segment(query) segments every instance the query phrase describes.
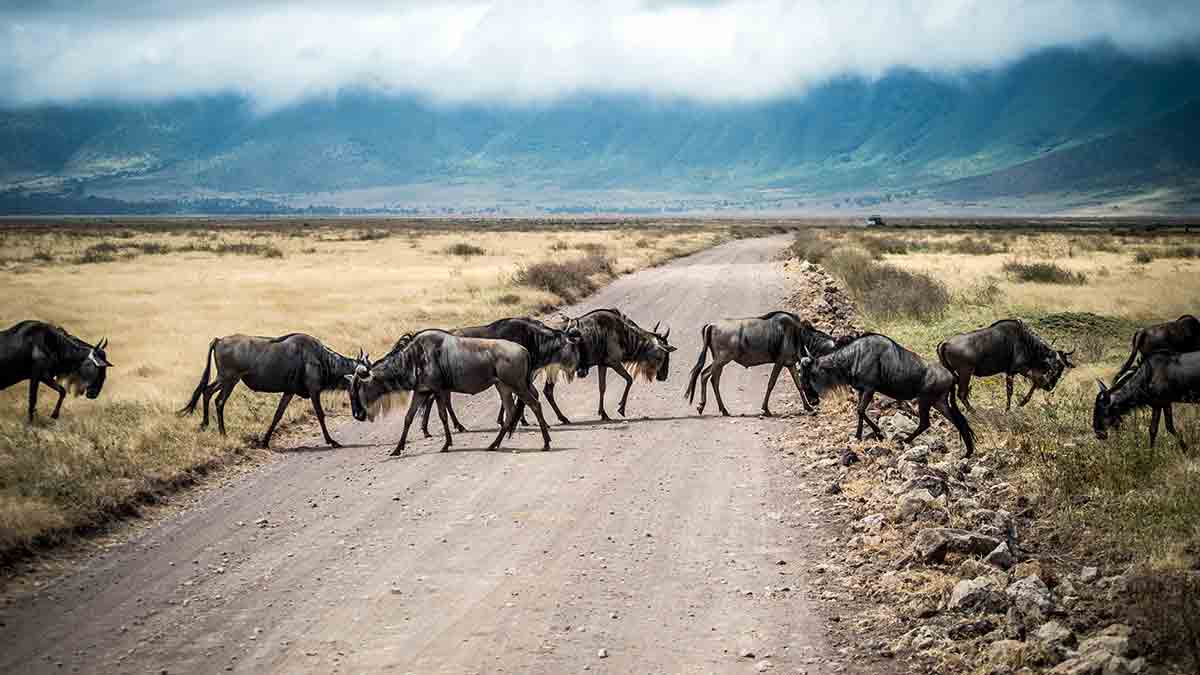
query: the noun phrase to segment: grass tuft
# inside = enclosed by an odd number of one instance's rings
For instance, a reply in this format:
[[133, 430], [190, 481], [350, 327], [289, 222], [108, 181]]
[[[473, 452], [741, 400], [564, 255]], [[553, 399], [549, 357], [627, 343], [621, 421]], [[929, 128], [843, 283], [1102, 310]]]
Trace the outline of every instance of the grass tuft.
[[1085, 274], [1068, 270], [1055, 263], [1043, 262], [1024, 262], [1013, 260], [1004, 263], [1003, 270], [1011, 278], [1021, 282], [1048, 283], [1074, 285], [1082, 285], [1086, 283], [1087, 279]]
[[573, 303], [593, 292], [600, 286], [596, 277], [608, 278], [614, 274], [612, 260], [605, 256], [597, 255], [589, 255], [579, 259], [561, 262], [555, 261], [540, 262], [521, 267], [514, 276], [515, 283], [551, 293], [561, 298], [565, 303]]
[[443, 251], [448, 255], [453, 255], [468, 258], [474, 256], [484, 255], [486, 252], [483, 248], [467, 242], [457, 242], [446, 247]]

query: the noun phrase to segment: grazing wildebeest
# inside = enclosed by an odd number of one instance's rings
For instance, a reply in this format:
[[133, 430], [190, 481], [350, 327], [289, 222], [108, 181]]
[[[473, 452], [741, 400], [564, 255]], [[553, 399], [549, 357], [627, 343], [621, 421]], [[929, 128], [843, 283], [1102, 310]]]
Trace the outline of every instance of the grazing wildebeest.
[[[240, 381], [253, 391], [282, 394], [275, 415], [262, 440], [262, 447], [268, 447], [271, 437], [293, 396], [310, 399], [326, 443], [332, 447], [341, 447], [328, 433], [319, 394], [326, 390], [347, 388], [346, 377], [354, 372], [357, 365], [355, 360], [331, 350], [314, 337], [299, 332], [273, 338], [236, 334], [214, 339], [210, 342], [204, 372], [188, 403], [179, 412], [180, 416], [193, 413], [199, 400], [203, 396], [203, 418], [199, 428], [206, 428], [209, 421], [209, 401], [216, 392], [216, 414], [220, 433], [225, 436], [224, 407], [230, 395]], [[215, 381], [210, 382], [211, 369], [214, 362], [217, 369]]]
[[968, 399], [971, 376], [985, 377], [1004, 373], [1006, 388], [1006, 410], [1011, 410], [1014, 376], [1023, 375], [1031, 381], [1030, 390], [1019, 403], [1020, 408], [1027, 404], [1037, 388], [1052, 391], [1066, 368], [1075, 367], [1070, 358], [1074, 351], [1055, 350], [1020, 320], [1006, 319], [995, 322], [988, 327], [949, 337], [937, 347], [938, 359], [958, 380], [958, 397], [969, 411], [974, 409]]
[[[720, 413], [726, 416], [730, 414], [724, 405], [720, 389], [721, 375], [726, 364], [732, 361], [746, 368], [770, 363], [774, 366], [766, 388], [762, 405], [762, 414], [770, 417], [769, 399], [782, 368], [787, 368], [798, 391], [803, 394], [796, 364], [806, 355], [821, 356], [834, 351], [836, 343], [833, 337], [817, 329], [809, 322], [790, 312], [774, 311], [758, 317], [724, 320], [704, 325], [701, 331], [702, 347], [697, 363], [691, 372], [685, 395], [690, 403], [694, 401], [697, 380], [700, 380], [700, 402], [696, 410], [702, 414], [707, 404], [707, 388], [710, 378]], [[711, 350], [714, 362], [705, 368], [706, 355]], [[805, 400], [805, 409], [812, 409]]]
[[450, 393], [476, 394], [494, 386], [500, 393], [506, 417], [489, 449], [497, 449], [506, 432], [511, 435], [517, 415], [513, 399], [514, 395], [534, 411], [541, 428], [545, 450], [550, 447], [550, 435], [532, 381], [533, 371], [529, 352], [522, 346], [510, 341], [456, 336], [442, 330], [430, 329], [400, 340], [386, 356], [372, 364], [360, 363], [353, 375], [348, 376], [352, 411], [356, 420], [374, 419], [391, 405], [391, 397], [398, 394], [401, 401], [411, 394], [413, 401], [407, 412], [403, 431], [393, 455], [402, 455], [413, 417], [428, 397], [436, 397], [445, 436], [444, 451], [453, 445], [446, 411]]
[[1099, 387], [1093, 410], [1093, 427], [1095, 435], [1102, 440], [1108, 437], [1108, 427], [1118, 428], [1121, 416], [1136, 408], [1147, 406], [1153, 408], [1149, 431], [1150, 445], [1154, 447], [1161, 413], [1165, 413], [1166, 428], [1186, 450], [1186, 444], [1174, 427], [1172, 405], [1177, 402], [1200, 403], [1200, 350], [1181, 354], [1169, 351], [1158, 351], [1146, 356], [1137, 368], [1109, 388], [1102, 381], [1096, 380]]
[[566, 320], [566, 330], [577, 330], [581, 336], [579, 374], [594, 366], [599, 367], [599, 400], [598, 411], [602, 420], [611, 421], [604, 407], [607, 369], [611, 369], [625, 380], [625, 388], [618, 407], [618, 413], [625, 416], [627, 398], [636, 375], [640, 374], [648, 381], [666, 381], [669, 371], [669, 355], [677, 349], [668, 343], [670, 328], [660, 334], [657, 323], [652, 331], [644, 330], [617, 309], [596, 309], [576, 318]]
[[848, 386], [858, 393], [856, 437], [861, 440], [864, 420], [873, 429], [875, 437], [884, 438], [879, 428], [866, 414], [868, 405], [877, 392], [899, 401], [918, 400], [919, 426], [904, 440], [907, 444], [930, 427], [929, 410], [934, 407], [957, 428], [969, 457], [973, 452], [975, 436], [966, 419], [959, 410], [955, 401], [955, 377], [941, 364], [930, 364], [886, 336], [869, 333], [858, 337], [829, 354], [815, 358], [806, 357], [801, 360], [801, 376], [805, 396], [820, 395], [830, 388]]
[[1183, 315], [1174, 321], [1157, 324], [1136, 331], [1132, 340], [1131, 354], [1113, 379], [1114, 385], [1133, 365], [1136, 358], [1139, 354], [1145, 357], [1156, 351], [1167, 351], [1181, 353], [1200, 351], [1200, 321], [1194, 315]]
[[38, 386], [42, 383], [58, 392], [58, 399], [51, 415], [51, 419], [57, 419], [68, 388], [77, 395], [84, 392], [89, 399], [97, 399], [105, 381], [107, 368], [112, 367], [106, 357], [107, 338], [91, 345], [68, 333], [60, 327], [34, 320], [25, 320], [0, 333], [0, 391], [26, 379], [30, 381], [28, 419], [32, 423], [35, 414]]
[[[540, 371], [545, 375], [543, 391], [549, 404], [561, 423], [566, 424], [570, 422], [560, 410], [554, 397], [555, 385], [561, 372], [568, 380], [574, 379], [579, 360], [579, 345], [581, 338], [578, 332], [572, 329], [565, 331], [552, 328], [540, 321], [525, 317], [499, 319], [487, 325], [456, 329], [448, 332], [456, 336], [507, 340], [522, 345], [529, 353], [535, 374]], [[422, 429], [424, 434], [429, 437], [428, 424], [430, 414], [435, 398], [428, 397], [423, 410]], [[466, 431], [456, 417], [452, 405], [448, 404], [447, 409], [456, 431], [461, 432]], [[502, 404], [498, 412], [497, 423], [503, 425], [504, 419], [504, 409]], [[523, 415], [523, 402], [518, 404], [518, 413]]]

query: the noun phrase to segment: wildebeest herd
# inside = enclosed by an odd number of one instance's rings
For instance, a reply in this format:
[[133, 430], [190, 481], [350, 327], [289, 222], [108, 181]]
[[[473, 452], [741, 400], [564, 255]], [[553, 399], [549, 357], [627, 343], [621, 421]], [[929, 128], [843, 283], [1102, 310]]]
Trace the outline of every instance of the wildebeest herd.
[[[210, 341], [201, 378], [180, 414], [190, 414], [203, 403], [202, 429], [209, 423], [209, 404], [214, 394], [218, 429], [225, 434], [224, 407], [239, 382], [252, 390], [283, 395], [261, 442], [266, 447], [294, 395], [310, 400], [327, 444], [338, 447], [327, 428], [319, 394], [333, 389], [347, 390], [353, 415], [357, 421], [373, 420], [395, 406], [408, 405], [403, 431], [393, 454], [402, 455], [415, 414], [424, 410], [422, 428], [427, 437], [429, 412], [436, 404], [445, 437], [443, 451], [453, 445], [449, 420], [459, 432], [465, 431], [452, 408], [451, 394], [478, 394], [494, 387], [500, 396], [499, 430], [489, 449], [497, 449], [506, 435], [511, 436], [526, 407], [537, 417], [545, 448], [550, 448], [550, 433], [534, 382], [539, 373], [544, 379], [542, 391], [561, 424], [570, 423], [554, 399], [555, 385], [598, 370], [599, 418], [610, 420], [604, 406], [607, 371], [612, 370], [626, 383], [617, 410], [624, 417], [633, 380], [667, 381], [670, 363], [669, 330], [647, 330], [617, 309], [597, 309], [576, 317], [562, 316], [548, 324], [531, 318], [506, 318], [487, 325], [453, 330], [428, 329], [401, 336], [383, 358], [373, 361], [361, 350], [356, 358], [341, 355], [310, 335], [294, 333], [275, 338], [232, 335]], [[857, 394], [857, 437], [861, 440], [865, 423], [879, 439], [883, 432], [866, 412], [877, 393], [905, 404], [916, 400], [918, 425], [903, 441], [910, 442], [930, 427], [930, 409], [936, 409], [957, 429], [968, 456], [975, 450], [975, 436], [957, 401], [969, 409], [970, 378], [1004, 374], [1010, 409], [1015, 375], [1026, 377], [1032, 388], [1017, 404], [1024, 407], [1037, 389], [1052, 391], [1071, 363], [1072, 351], [1056, 350], [1020, 320], [1005, 319], [981, 329], [946, 338], [937, 348], [938, 362], [928, 362], [883, 334], [831, 336], [790, 311], [774, 311], [758, 317], [719, 320], [701, 327], [702, 348], [685, 389], [685, 398], [694, 404], [697, 382], [701, 388], [697, 413], [704, 414], [710, 382], [721, 415], [729, 415], [720, 392], [722, 369], [731, 362], [744, 366], [773, 365], [760, 410], [768, 417], [770, 396], [782, 369], [787, 369], [807, 411], [812, 410], [829, 391], [846, 387]], [[1177, 402], [1200, 403], [1200, 321], [1187, 314], [1174, 321], [1142, 328], [1133, 337], [1131, 354], [1109, 385], [1099, 381], [1092, 422], [1095, 435], [1103, 440], [1128, 412], [1140, 407], [1151, 407], [1150, 444], [1154, 444], [1161, 415], [1168, 431], [1184, 444], [1174, 425], [1172, 405]], [[30, 319], [0, 333], [0, 389], [29, 380], [28, 420], [34, 421], [39, 384], [59, 393], [51, 418], [58, 418], [67, 390], [96, 399], [109, 371], [105, 338], [92, 345], [54, 325]]]

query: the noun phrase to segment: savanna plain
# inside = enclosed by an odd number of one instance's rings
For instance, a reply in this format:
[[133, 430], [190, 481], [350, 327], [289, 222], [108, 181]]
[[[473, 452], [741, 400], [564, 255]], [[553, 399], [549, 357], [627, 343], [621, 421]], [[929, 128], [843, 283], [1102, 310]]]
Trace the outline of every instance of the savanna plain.
[[[723, 223], [582, 223], [316, 220], [252, 221], [178, 220], [34, 223], [7, 223], [0, 231], [0, 320], [6, 327], [29, 317], [51, 322], [92, 343], [107, 335], [113, 370], [98, 400], [67, 400], [60, 420], [48, 419], [56, 394], [42, 387], [36, 424], [25, 424], [28, 388], [25, 384], [0, 392], [0, 558], [16, 556], [137, 511], [139, 506], [224, 464], [263, 456], [257, 445], [278, 401], [278, 395], [257, 394], [239, 386], [227, 408], [228, 438], [197, 430], [197, 418], [175, 416], [199, 378], [212, 338], [235, 333], [272, 336], [295, 332], [311, 333], [335, 351], [354, 356], [360, 348], [380, 357], [402, 333], [423, 328], [477, 325], [503, 317], [536, 314], [579, 299], [616, 277], [705, 248], [731, 237], [731, 226]], [[315, 419], [307, 402], [295, 401], [288, 410], [280, 434]], [[322, 396], [325, 409], [335, 416], [349, 413], [345, 392], [328, 392]]]

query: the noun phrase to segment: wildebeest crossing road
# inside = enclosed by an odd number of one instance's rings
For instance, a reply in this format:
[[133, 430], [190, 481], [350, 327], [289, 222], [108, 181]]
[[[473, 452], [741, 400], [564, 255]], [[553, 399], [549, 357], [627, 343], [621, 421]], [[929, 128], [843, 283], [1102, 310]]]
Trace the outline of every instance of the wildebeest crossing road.
[[[0, 670], [15, 672], [396, 672], [400, 673], [753, 672], [757, 661], [768, 657], [776, 672], [823, 672], [826, 647], [822, 623], [804, 592], [803, 556], [811, 529], [784, 525], [768, 512], [804, 510], [782, 501], [768, 438], [806, 418], [698, 417], [682, 396], [689, 366], [700, 348], [699, 327], [718, 318], [757, 315], [777, 307], [785, 293], [783, 274], [772, 259], [789, 241], [786, 237], [736, 241], [666, 265], [622, 278], [568, 313], [615, 306], [647, 327], [661, 320], [679, 349], [667, 383], [637, 381], [630, 395], [629, 419], [597, 423], [595, 375], [558, 388], [558, 401], [575, 425], [551, 427], [553, 450], [545, 453], [535, 425], [504, 444], [518, 452], [483, 452], [495, 431], [495, 395], [457, 398], [456, 406], [470, 433], [457, 435], [452, 453], [438, 453], [443, 439], [410, 439], [407, 457], [388, 457], [400, 435], [401, 415], [370, 425], [339, 417], [332, 432], [347, 448], [327, 450], [318, 435], [230, 485], [203, 493], [195, 506], [156, 525], [36, 594], [2, 608]], [[722, 392], [733, 412], [757, 410], [770, 368], [727, 368]], [[786, 416], [799, 410], [798, 396], [776, 392], [775, 413]], [[767, 593], [766, 587], [790, 587], [790, 593]], [[621, 388], [609, 387], [610, 407]]]

